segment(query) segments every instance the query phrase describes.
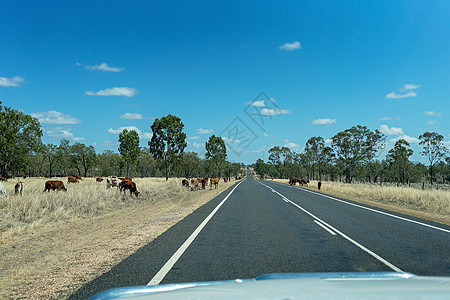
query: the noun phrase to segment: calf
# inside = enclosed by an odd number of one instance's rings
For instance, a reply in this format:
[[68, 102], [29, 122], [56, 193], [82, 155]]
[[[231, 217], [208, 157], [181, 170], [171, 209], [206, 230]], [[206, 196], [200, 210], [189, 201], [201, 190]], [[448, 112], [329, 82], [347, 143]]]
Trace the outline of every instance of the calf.
[[15, 193], [13, 194], [17, 195], [20, 194], [22, 197], [24, 186], [23, 182], [20, 181], [16, 183], [15, 186]]
[[183, 179], [182, 182], [182, 186], [188, 188], [189, 188], [189, 181], [187, 179]]
[[102, 182], [103, 180], [103, 178], [97, 177], [96, 180], [96, 182]]
[[46, 180], [44, 192], [52, 190], [62, 190], [67, 191], [67, 190], [64, 185], [62, 181], [56, 180], [48, 180], [47, 182]]
[[68, 176], [68, 183], [79, 183], [78, 179], [76, 177], [72, 176]]

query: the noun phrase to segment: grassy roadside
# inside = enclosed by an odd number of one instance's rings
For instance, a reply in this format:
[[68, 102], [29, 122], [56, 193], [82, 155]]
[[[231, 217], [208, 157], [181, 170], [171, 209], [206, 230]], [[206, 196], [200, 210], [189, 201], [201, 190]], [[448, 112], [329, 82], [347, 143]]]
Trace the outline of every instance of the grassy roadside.
[[[111, 192], [107, 197], [110, 201], [119, 203], [116, 207], [104, 208], [101, 212], [86, 213], [82, 214], [62, 212], [58, 219], [47, 220], [41, 216], [35, 222], [29, 223], [22, 221], [7, 230], [0, 233], [0, 299], [64, 299], [83, 285], [107, 271], [141, 247], [154, 239], [202, 205], [206, 203], [236, 182], [225, 183], [221, 182], [218, 189], [191, 192], [181, 188], [177, 190], [182, 181], [173, 179], [174, 183], [140, 181], [138, 188], [144, 195], [143, 199], [137, 200], [119, 194], [115, 191], [100, 190], [102, 195]], [[69, 197], [68, 193], [43, 194], [42, 197]], [[35, 198], [41, 197], [42, 191], [40, 183]], [[83, 188], [81, 184], [67, 187], [73, 190]], [[20, 197], [9, 196], [9, 201], [20, 201]], [[88, 187], [96, 183], [85, 181], [83, 186]], [[76, 201], [87, 201], [75, 194]], [[5, 207], [3, 207], [3, 215], [7, 215]], [[8, 220], [12, 223], [13, 215]], [[42, 204], [42, 200], [35, 200]]]
[[[423, 190], [405, 187], [380, 186], [364, 184], [347, 184], [336, 182], [322, 182], [321, 193], [351, 200], [357, 202], [408, 215], [444, 224], [450, 226], [450, 191], [446, 190]], [[318, 181], [311, 181], [308, 185], [302, 187], [315, 191], [319, 191], [317, 187]], [[288, 179], [273, 179], [277, 182], [288, 184]]]

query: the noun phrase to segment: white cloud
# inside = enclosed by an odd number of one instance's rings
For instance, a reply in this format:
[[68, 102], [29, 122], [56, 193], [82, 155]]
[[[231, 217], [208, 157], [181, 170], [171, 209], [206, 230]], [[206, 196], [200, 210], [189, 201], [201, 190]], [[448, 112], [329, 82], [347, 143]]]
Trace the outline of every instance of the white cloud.
[[429, 116], [440, 116], [438, 117], [442, 116], [442, 113], [437, 112], [433, 111], [426, 111], [425, 114]]
[[264, 131], [264, 136], [267, 137], [272, 137], [274, 136], [269, 134], [265, 132]]
[[290, 108], [289, 110], [288, 110], [276, 108], [272, 109], [268, 108], [262, 108], [260, 112], [261, 115], [272, 116], [279, 115], [290, 114], [291, 112]]
[[288, 50], [286, 51], [291, 51], [296, 50], [301, 48], [300, 42], [298, 41], [296, 41], [292, 43], [286, 43], [282, 46], [279, 47], [279, 49]]
[[313, 120], [312, 124], [317, 125], [329, 125], [336, 124], [336, 119], [325, 118], [321, 118], [319, 119]]
[[202, 134], [209, 134], [214, 132], [214, 130], [212, 129], [207, 129], [199, 128], [197, 131], [197, 133]]
[[138, 120], [143, 119], [142, 115], [138, 113], [126, 113], [122, 115], [118, 118], [125, 119]]
[[82, 141], [87, 139], [83, 137], [75, 137], [73, 133], [68, 128], [56, 127], [54, 128], [53, 128], [45, 130], [45, 135], [50, 138], [61, 139], [70, 139], [76, 141]]
[[394, 127], [389, 128], [388, 126], [383, 124], [384, 125], [381, 125], [379, 130], [383, 133], [387, 135], [404, 135], [402, 128]]
[[138, 128], [135, 126], [123, 126], [125, 127], [120, 127], [116, 129], [111, 128], [106, 132], [113, 134], [117, 134], [121, 133], [124, 129], [127, 129], [129, 131], [133, 130], [136, 131], [141, 139], [151, 139], [152, 137], [152, 133], [147, 132], [143, 132]]
[[20, 84], [24, 82], [24, 78], [17, 76], [11, 78], [1, 77], [0, 78], [0, 86], [7, 87], [16, 87], [20, 86]]
[[413, 97], [417, 97], [417, 95], [414, 91], [410, 91], [404, 94], [400, 94], [393, 92], [390, 93], [386, 95], [386, 98], [397, 99]]
[[395, 120], [401, 120], [401, 118], [399, 117], [383, 117], [378, 120], [384, 121]]
[[198, 136], [193, 136], [191, 137], [187, 137], [187, 139], [192, 140], [196, 140], [201, 138]]
[[406, 140], [407, 142], [411, 144], [412, 143], [418, 143], [421, 141], [418, 138], [412, 137], [406, 135], [403, 135], [399, 136], [390, 140], [391, 143], [394, 143], [399, 140], [402, 139]]
[[230, 144], [235, 144], [240, 143], [240, 140], [238, 139], [231, 139], [226, 137], [222, 137], [222, 139], [223, 139], [225, 143]]
[[89, 91], [85, 92], [86, 95], [101, 96], [120, 96], [133, 97], [137, 92], [138, 91], [134, 88], [126, 87], [115, 87], [111, 88], [108, 88], [104, 90], [96, 91], [98, 92]]
[[404, 84], [404, 85], [403, 89], [406, 90], [411, 90], [416, 89], [420, 87], [420, 85], [412, 84]]
[[69, 115], [66, 115], [62, 113], [57, 111], [51, 110], [52, 111], [44, 112], [35, 112], [30, 115], [38, 119], [40, 123], [45, 124], [77, 124], [82, 122], [78, 119]]
[[202, 144], [195, 142], [193, 142], [192, 145], [193, 147], [197, 148], [201, 148], [204, 146]]
[[[108, 63], [101, 63], [100, 65], [96, 65], [92, 66], [87, 65], [85, 68], [91, 70], [99, 70], [105, 72], [120, 72], [124, 70], [124, 68], [111, 67], [106, 64]], [[78, 63], [77, 63], [77, 65], [82, 65]]]
[[284, 147], [287, 147], [292, 150], [297, 151], [300, 147], [299, 145], [293, 142], [286, 140], [285, 139], [286, 145], [285, 143]]
[[251, 106], [260, 107], [265, 107], [266, 105], [265, 106], [265, 102], [264, 100], [261, 100], [257, 101], [249, 102], [249, 104], [253, 105]]
[[434, 120], [430, 120], [432, 121], [429, 121], [425, 124], [430, 125], [434, 125], [438, 122]]

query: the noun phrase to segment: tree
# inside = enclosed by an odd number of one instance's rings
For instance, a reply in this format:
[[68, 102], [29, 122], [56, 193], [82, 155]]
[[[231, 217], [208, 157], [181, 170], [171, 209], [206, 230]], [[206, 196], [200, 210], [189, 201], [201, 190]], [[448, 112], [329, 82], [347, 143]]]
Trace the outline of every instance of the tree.
[[281, 170], [282, 164], [281, 160], [282, 150], [279, 146], [275, 146], [268, 150], [269, 156], [269, 161], [274, 165], [278, 167], [278, 172], [279, 174], [275, 177], [281, 178], [282, 173]]
[[398, 180], [405, 184], [406, 172], [408, 165], [409, 161], [409, 157], [413, 154], [413, 150], [410, 148], [410, 144], [404, 139], [399, 139], [395, 144], [393, 148], [388, 152], [387, 157], [387, 161], [390, 165], [395, 170], [398, 175]]
[[212, 135], [207, 142], [205, 142], [206, 153], [205, 156], [207, 159], [211, 160], [215, 168], [215, 176], [219, 176], [219, 168], [220, 164], [224, 163], [227, 155], [226, 151], [226, 147], [225, 143], [221, 137], [217, 137], [214, 135]]
[[64, 176], [68, 176], [68, 170], [70, 166], [71, 162], [70, 158], [71, 150], [70, 141], [66, 139], [62, 139], [59, 146], [58, 151], [59, 149], [60, 157], [59, 162], [63, 170]]
[[129, 177], [129, 173], [130, 165], [136, 163], [140, 152], [139, 143], [139, 138], [138, 133], [134, 130], [130, 130], [124, 129], [119, 135], [119, 152], [125, 162], [127, 167], [126, 172], [126, 176]]
[[77, 169], [80, 176], [81, 176], [81, 168], [84, 172], [84, 177], [86, 177], [88, 170], [96, 164], [97, 160], [97, 157], [94, 146], [86, 146], [85, 144], [77, 143], [71, 146], [71, 160], [74, 165]]
[[21, 111], [10, 108], [11, 107], [2, 106], [0, 100], [0, 174], [5, 177], [10, 172], [15, 172], [20, 169], [25, 169], [28, 156], [34, 153], [38, 153], [44, 148], [41, 140], [42, 134], [42, 130], [37, 119], [25, 114]]
[[171, 167], [184, 150], [187, 145], [186, 141], [186, 135], [183, 131], [184, 125], [179, 117], [168, 114], [169, 115], [160, 119], [156, 119], [151, 127], [153, 134], [152, 138], [149, 144], [151, 154], [156, 158], [164, 162], [166, 171], [166, 181], [168, 180]]
[[56, 163], [60, 158], [61, 156], [57, 146], [53, 144], [50, 143], [45, 146], [44, 151], [45, 156], [49, 164], [49, 176], [52, 177], [53, 171], [54, 168]]
[[374, 158], [385, 145], [385, 136], [377, 130], [373, 131], [370, 130], [365, 126], [358, 125], [339, 133], [332, 137], [332, 146], [335, 152], [337, 158], [343, 169], [342, 171], [346, 178], [347, 183], [351, 182], [355, 174], [356, 168], [363, 162], [371, 162]]
[[444, 145], [442, 141], [443, 140], [443, 136], [435, 132], [426, 132], [419, 136], [419, 140], [422, 140], [418, 144], [423, 146], [423, 150], [419, 153], [427, 158], [430, 164], [429, 169], [430, 177], [430, 181], [433, 185], [433, 166], [441, 161], [445, 156], [448, 151]]
[[182, 154], [180, 160], [180, 167], [186, 178], [189, 178], [193, 176], [193, 174], [201, 164], [201, 160], [196, 152], [188, 152]]

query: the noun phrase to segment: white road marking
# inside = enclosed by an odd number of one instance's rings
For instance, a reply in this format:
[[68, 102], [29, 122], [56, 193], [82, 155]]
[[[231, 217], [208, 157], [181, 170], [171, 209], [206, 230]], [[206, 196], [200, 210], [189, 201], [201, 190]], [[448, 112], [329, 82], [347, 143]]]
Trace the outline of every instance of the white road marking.
[[243, 181], [240, 181], [230, 192], [217, 206], [194, 231], [176, 252], [172, 256], [160, 270], [151, 280], [147, 285], [158, 285], [164, 278], [173, 266], [198, 235], [208, 222], [214, 215], [229, 197], [234, 191]]
[[[375, 258], [389, 267], [393, 270], [397, 272], [403, 272], [403, 271], [377, 254], [357, 242], [338, 230], [326, 222], [322, 220], [302, 207], [295, 203], [290, 200], [277, 191], [274, 192], [276, 193], [282, 197], [287, 199], [289, 203], [295, 206], [315, 219], [328, 227], [338, 234], [346, 239], [361, 249]], [[259, 183], [268, 188], [272, 189], [272, 188], [258, 181]]]
[[319, 193], [302, 188], [298, 187], [294, 187], [300, 190], [315, 194], [321, 196], [340, 202], [349, 205], [364, 209], [381, 214], [395, 218], [405, 221], [417, 224], [431, 228], [449, 233], [450, 233], [450, 230], [431, 225], [417, 221], [402, 217], [391, 214], [374, 209], [366, 207], [356, 204], [352, 203], [339, 199], [335, 198], [331, 196]]
[[314, 220], [314, 222], [330, 233], [331, 235], [335, 235], [337, 234], [330, 229], [320, 222], [316, 220]]

